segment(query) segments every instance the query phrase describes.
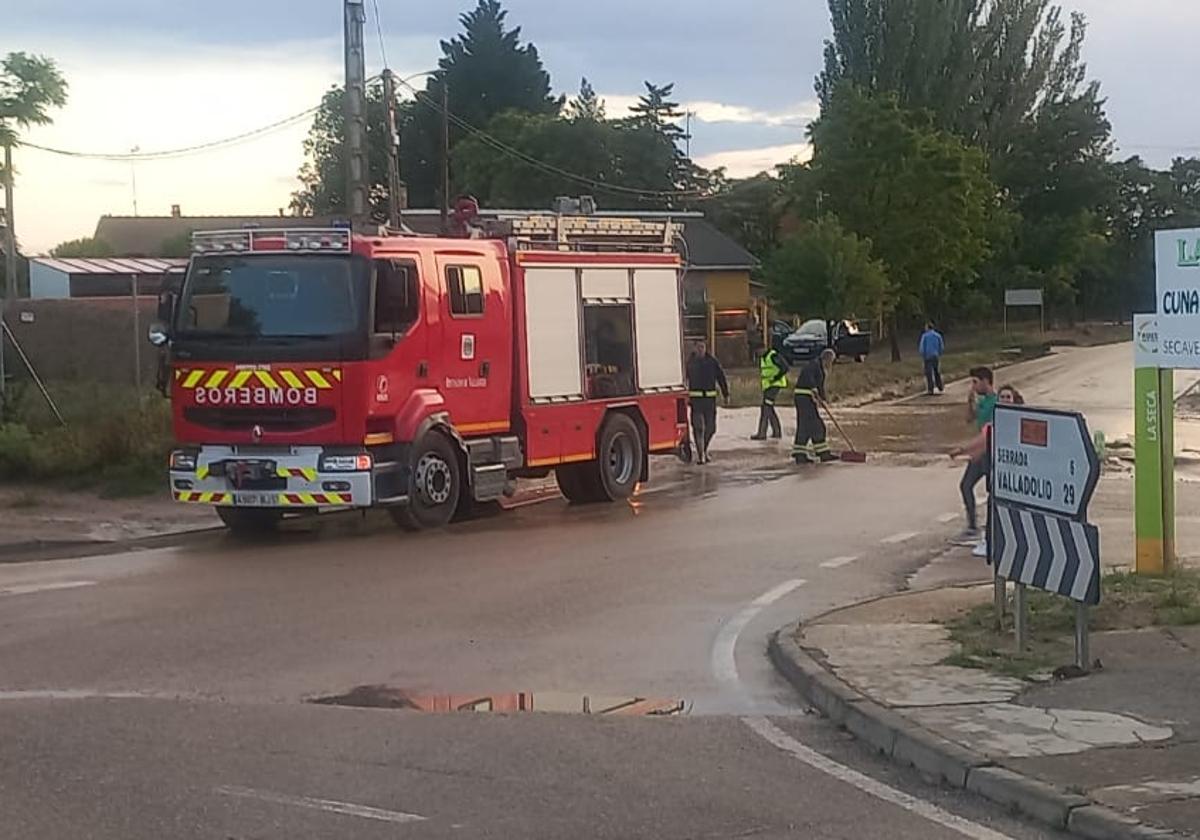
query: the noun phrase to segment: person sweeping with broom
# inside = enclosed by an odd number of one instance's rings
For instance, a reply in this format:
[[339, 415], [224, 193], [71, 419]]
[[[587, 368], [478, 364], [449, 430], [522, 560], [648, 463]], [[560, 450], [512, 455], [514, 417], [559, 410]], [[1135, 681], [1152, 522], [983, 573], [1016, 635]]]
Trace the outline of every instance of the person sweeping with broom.
[[793, 459], [797, 465], [827, 462], [837, 460], [828, 443], [826, 426], [819, 412], [817, 400], [826, 401], [826, 377], [836, 358], [835, 351], [827, 349], [803, 367], [798, 377], [794, 394], [794, 399], [797, 415], [797, 429], [792, 452]]

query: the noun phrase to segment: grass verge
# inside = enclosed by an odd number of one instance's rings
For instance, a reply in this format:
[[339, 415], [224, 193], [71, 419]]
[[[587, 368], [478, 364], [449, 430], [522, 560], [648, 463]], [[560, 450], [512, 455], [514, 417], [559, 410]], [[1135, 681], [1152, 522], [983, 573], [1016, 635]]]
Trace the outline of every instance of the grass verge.
[[154, 493], [164, 486], [166, 457], [171, 445], [170, 404], [159, 395], [136, 394], [132, 389], [113, 386], [71, 383], [51, 385], [51, 392], [67, 424], [60, 425], [37, 392], [25, 387], [14, 387], [4, 423], [0, 424], [0, 481], [37, 482], [73, 490], [90, 490], [108, 498], [131, 497]]
[[[826, 385], [832, 402], [854, 402], [868, 397], [897, 398], [921, 392], [925, 386], [923, 362], [912, 352], [899, 362], [891, 362], [887, 345], [882, 345], [862, 363], [845, 360], [837, 362]], [[984, 335], [977, 344], [945, 354], [942, 361], [943, 379], [950, 381], [965, 377], [972, 368], [983, 365], [995, 367], [1036, 358], [1046, 353], [1048, 346], [1043, 340], [1015, 336], [992, 335]], [[759, 370], [743, 368], [728, 371], [732, 405], [740, 407], [757, 406], [762, 401]], [[780, 405], [789, 404], [793, 398], [790, 385], [779, 397]], [[796, 370], [788, 378], [794, 383]]]
[[[1060, 596], [1029, 589], [1030, 650], [1017, 653], [1014, 642], [1011, 611], [1006, 617], [1003, 628], [997, 631], [992, 604], [981, 605], [946, 623], [952, 640], [961, 648], [942, 664], [987, 670], [994, 673], [1026, 679], [1073, 661], [1074, 602]], [[1091, 630], [1096, 631], [1135, 629], [1158, 626], [1183, 626], [1200, 624], [1200, 571], [1180, 570], [1169, 575], [1157, 577], [1127, 573], [1111, 573], [1102, 580], [1102, 603], [1091, 610]]]

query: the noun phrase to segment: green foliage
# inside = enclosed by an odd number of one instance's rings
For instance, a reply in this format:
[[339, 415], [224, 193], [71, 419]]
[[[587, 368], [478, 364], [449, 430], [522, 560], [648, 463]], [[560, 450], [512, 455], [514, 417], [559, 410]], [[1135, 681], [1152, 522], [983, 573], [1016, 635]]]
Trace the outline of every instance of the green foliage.
[[50, 255], [57, 258], [100, 258], [113, 256], [114, 252], [110, 245], [104, 240], [91, 237], [85, 237], [61, 243], [50, 250]]
[[772, 297], [783, 311], [808, 317], [835, 318], [846, 317], [853, 313], [862, 317], [877, 317], [886, 305], [887, 275], [884, 265], [871, 256], [871, 243], [843, 229], [835, 218], [829, 217], [803, 227], [801, 231], [786, 238], [765, 264], [762, 273]]
[[706, 217], [723, 232], [734, 239], [752, 254], [764, 258], [771, 254], [779, 243], [785, 206], [779, 178], [763, 173], [752, 178], [732, 181], [702, 205]]
[[165, 258], [189, 258], [192, 253], [192, 237], [193, 231], [188, 230], [168, 238], [159, 246], [158, 255]]
[[10, 52], [0, 63], [0, 145], [12, 144], [17, 140], [16, 127], [27, 128], [34, 125], [44, 125], [52, 122], [48, 112], [51, 108], [64, 106], [67, 100], [67, 84], [52, 59], [20, 52]]
[[600, 100], [593, 87], [585, 76], [581, 81], [579, 94], [567, 104], [566, 115], [571, 120], [580, 121], [603, 122], [606, 118], [606, 106], [603, 100]]
[[997, 189], [988, 177], [983, 153], [950, 134], [933, 127], [924, 115], [903, 110], [892, 96], [870, 97], [847, 85], [838, 90], [811, 131], [815, 154], [804, 177], [794, 178], [793, 185], [799, 192], [794, 204], [834, 214], [846, 229], [871, 241], [873, 254], [885, 263], [890, 280], [889, 303], [902, 313], [928, 313], [940, 317], [971, 285], [1003, 218], [997, 203]]
[[16, 410], [16, 416], [0, 426], [0, 480], [67, 482], [73, 487], [98, 487], [108, 495], [135, 495], [161, 488], [164, 479], [166, 458], [171, 446], [170, 405], [158, 396], [137, 396], [130, 390], [99, 386], [80, 386], [73, 389], [55, 388], [68, 426], [58, 426], [41, 402], [26, 395]]

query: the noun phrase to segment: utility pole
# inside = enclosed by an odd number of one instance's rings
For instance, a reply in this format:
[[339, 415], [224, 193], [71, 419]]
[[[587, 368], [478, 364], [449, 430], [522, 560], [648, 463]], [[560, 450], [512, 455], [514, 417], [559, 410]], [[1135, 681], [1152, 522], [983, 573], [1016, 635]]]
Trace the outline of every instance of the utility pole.
[[444, 73], [441, 80], [442, 84], [442, 126], [441, 149], [441, 192], [442, 196], [441, 209], [441, 231], [444, 236], [449, 233], [450, 187], [450, 168], [449, 151], [450, 147], [449, 132], [449, 100], [448, 79]]
[[[130, 159], [131, 181], [132, 197], [133, 217], [139, 216], [138, 209], [136, 170], [136, 160], [132, 158]], [[140, 151], [140, 147], [135, 145], [130, 150], [131, 154], [136, 156]]]
[[369, 214], [367, 176], [365, 63], [364, 32], [366, 13], [363, 0], [344, 0], [345, 116], [344, 150], [346, 162], [346, 211], [352, 224], [364, 222]]
[[388, 137], [387, 143], [388, 164], [389, 226], [393, 229], [400, 229], [402, 222], [402, 211], [407, 208], [406, 188], [401, 180], [400, 169], [400, 138], [397, 128], [395, 76], [391, 70], [384, 68], [382, 76], [386, 108]]
[[7, 409], [7, 380], [4, 355], [5, 341], [5, 311], [10, 299], [14, 294], [17, 282], [17, 261], [14, 216], [14, 174], [12, 158], [12, 145], [9, 141], [5, 146], [4, 162], [5, 214], [5, 281], [3, 289], [0, 289], [0, 410]]

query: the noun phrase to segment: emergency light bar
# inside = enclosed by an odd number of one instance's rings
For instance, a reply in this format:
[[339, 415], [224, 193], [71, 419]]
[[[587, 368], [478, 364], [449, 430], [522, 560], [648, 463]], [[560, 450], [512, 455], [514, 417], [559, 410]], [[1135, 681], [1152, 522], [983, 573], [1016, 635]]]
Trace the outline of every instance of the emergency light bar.
[[351, 231], [343, 229], [318, 229], [295, 228], [291, 229], [250, 229], [230, 231], [207, 231], [192, 233], [192, 251], [197, 254], [255, 252], [299, 253], [304, 252], [349, 252], [351, 244]]

